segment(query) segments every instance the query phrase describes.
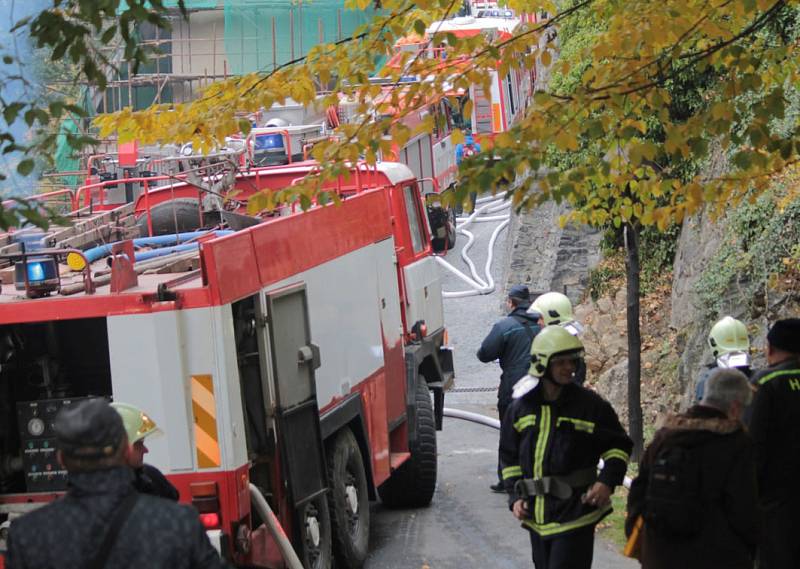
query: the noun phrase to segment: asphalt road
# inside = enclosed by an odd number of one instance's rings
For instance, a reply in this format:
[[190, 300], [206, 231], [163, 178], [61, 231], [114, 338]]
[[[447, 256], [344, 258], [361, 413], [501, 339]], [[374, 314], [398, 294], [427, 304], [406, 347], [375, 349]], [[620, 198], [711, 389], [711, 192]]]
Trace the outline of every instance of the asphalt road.
[[[434, 499], [430, 507], [414, 510], [390, 510], [377, 503], [372, 505], [371, 552], [366, 569], [449, 569], [494, 568], [507, 569], [532, 567], [528, 534], [510, 514], [505, 496], [491, 493], [488, 488], [496, 478], [496, 452], [498, 432], [490, 428], [459, 420], [447, 418], [438, 439], [439, 462], [438, 485]], [[451, 343], [455, 349], [456, 390], [446, 395], [445, 406], [496, 416], [495, 404], [499, 367], [495, 364], [481, 364], [473, 355], [493, 322], [503, 315], [507, 229], [496, 242], [493, 275], [499, 290], [492, 294], [445, 300], [445, 315]], [[593, 569], [639, 568], [638, 564], [621, 556], [605, 541], [596, 539]], [[477, 239], [469, 254], [482, 275], [490, 236], [498, 221], [470, 225]], [[459, 234], [456, 247], [445, 258], [463, 271], [468, 270], [459, 257], [460, 248], [466, 243], [466, 238]], [[464, 283], [443, 270], [444, 289], [451, 291], [466, 290]]]

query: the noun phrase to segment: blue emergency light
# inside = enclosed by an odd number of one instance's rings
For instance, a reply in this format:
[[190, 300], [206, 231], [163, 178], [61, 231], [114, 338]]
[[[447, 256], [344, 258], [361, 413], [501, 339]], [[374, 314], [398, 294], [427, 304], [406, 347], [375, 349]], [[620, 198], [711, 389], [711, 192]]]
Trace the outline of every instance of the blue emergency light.
[[273, 134], [260, 134], [255, 136], [255, 150], [260, 151], [269, 151], [284, 150], [283, 135], [279, 133]]
[[[15, 288], [18, 290], [26, 290], [33, 296], [42, 296], [59, 288], [59, 277], [57, 264], [55, 259], [47, 257], [32, 257], [24, 261], [17, 261], [15, 264]], [[26, 268], [27, 270], [27, 288], [26, 285]]]

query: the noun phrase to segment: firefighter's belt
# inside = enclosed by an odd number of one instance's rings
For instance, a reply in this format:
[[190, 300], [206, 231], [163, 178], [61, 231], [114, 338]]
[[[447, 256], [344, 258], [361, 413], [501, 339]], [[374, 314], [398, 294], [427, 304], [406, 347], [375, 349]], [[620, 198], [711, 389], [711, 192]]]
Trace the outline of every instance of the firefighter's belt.
[[549, 495], [561, 499], [567, 499], [571, 497], [575, 488], [585, 487], [595, 482], [597, 478], [597, 473], [596, 468], [592, 467], [587, 469], [578, 470], [566, 475], [546, 476], [539, 479], [525, 479], [519, 480], [515, 483], [514, 490], [517, 497], [521, 499], [526, 499], [533, 496], [538, 496]]

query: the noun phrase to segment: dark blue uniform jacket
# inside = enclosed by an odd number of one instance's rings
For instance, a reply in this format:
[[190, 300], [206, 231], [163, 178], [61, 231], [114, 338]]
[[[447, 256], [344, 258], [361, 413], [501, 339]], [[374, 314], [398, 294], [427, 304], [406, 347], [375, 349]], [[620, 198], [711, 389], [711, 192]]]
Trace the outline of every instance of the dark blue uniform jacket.
[[540, 329], [535, 320], [535, 316], [527, 313], [527, 307], [517, 307], [506, 317], [496, 323], [483, 341], [477, 355], [479, 360], [486, 363], [498, 360], [502, 370], [500, 387], [498, 393], [499, 404], [504, 405], [511, 402], [512, 387], [518, 380], [527, 374], [530, 367], [530, 353], [532, 340]]

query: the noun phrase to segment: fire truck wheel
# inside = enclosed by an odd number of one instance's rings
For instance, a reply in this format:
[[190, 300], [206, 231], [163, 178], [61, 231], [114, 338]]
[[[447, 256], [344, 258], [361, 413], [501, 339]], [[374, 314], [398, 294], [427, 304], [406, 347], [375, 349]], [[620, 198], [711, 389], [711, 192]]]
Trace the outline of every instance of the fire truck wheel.
[[307, 569], [332, 569], [332, 561], [331, 522], [326, 497], [322, 496], [308, 502], [300, 508], [301, 520], [302, 556], [303, 565]]
[[[164, 235], [197, 230], [200, 226], [199, 203], [197, 199], [189, 198], [177, 198], [151, 207], [151, 217], [154, 236]], [[147, 215], [143, 215], [136, 221], [142, 236], [148, 236], [148, 222]]]
[[412, 457], [399, 468], [378, 489], [381, 500], [387, 507], [420, 507], [429, 505], [433, 497], [436, 485], [437, 471], [437, 454], [435, 420], [429, 389], [424, 381], [419, 381], [416, 391], [416, 440], [408, 446]]
[[363, 459], [355, 437], [348, 427], [338, 433], [328, 451], [329, 484], [333, 487], [329, 495], [330, 513], [335, 556], [337, 561], [337, 568], [360, 569], [368, 556], [370, 515], [367, 481]]

